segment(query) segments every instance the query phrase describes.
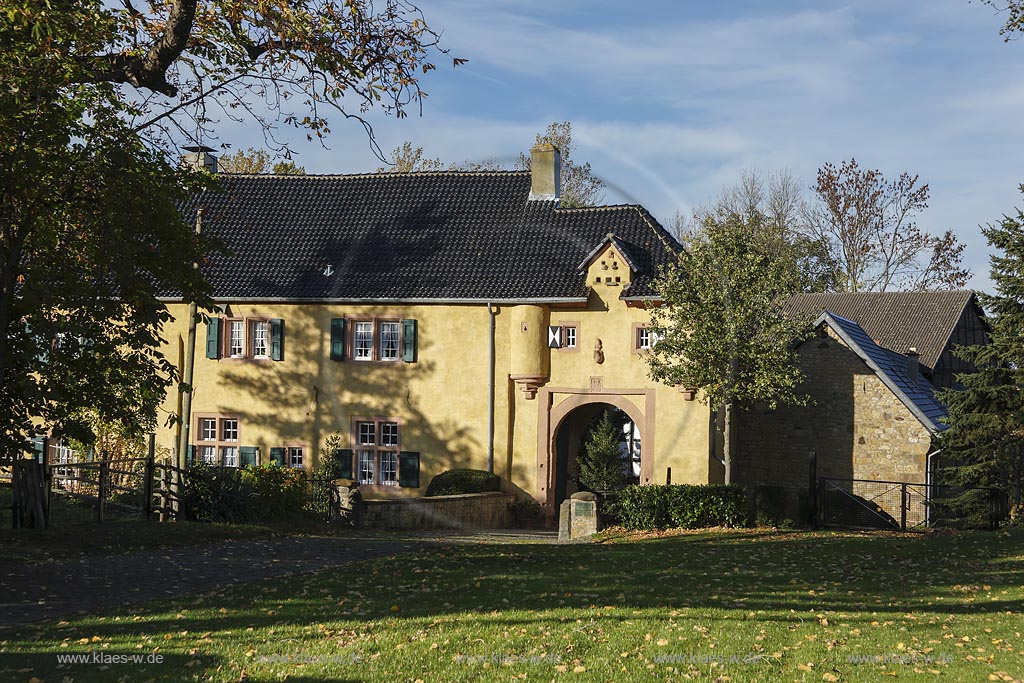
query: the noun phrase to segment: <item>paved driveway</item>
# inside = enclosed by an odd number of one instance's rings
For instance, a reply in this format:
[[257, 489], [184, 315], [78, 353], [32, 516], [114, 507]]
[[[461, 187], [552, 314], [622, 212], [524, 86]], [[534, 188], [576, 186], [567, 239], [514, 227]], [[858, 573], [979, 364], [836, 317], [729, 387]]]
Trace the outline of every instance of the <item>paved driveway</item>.
[[234, 541], [204, 545], [32, 565], [0, 566], [0, 629], [40, 621], [64, 618], [117, 606], [186, 593], [202, 593], [221, 586], [281, 576], [311, 572], [352, 562], [408, 552], [422, 544], [416, 539], [396, 539], [384, 540], [344, 537], [285, 537], [280, 539]]

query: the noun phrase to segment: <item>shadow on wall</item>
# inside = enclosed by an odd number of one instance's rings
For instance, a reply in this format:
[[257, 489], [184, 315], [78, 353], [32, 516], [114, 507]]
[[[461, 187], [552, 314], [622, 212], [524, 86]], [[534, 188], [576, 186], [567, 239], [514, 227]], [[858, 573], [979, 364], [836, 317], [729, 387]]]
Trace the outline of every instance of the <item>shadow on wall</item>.
[[436, 372], [436, 361], [421, 359], [430, 357], [432, 329], [420, 328], [420, 361], [413, 363], [368, 364], [350, 360], [334, 361], [329, 358], [330, 317], [340, 317], [345, 310], [339, 306], [293, 305], [285, 313], [284, 362], [267, 361], [254, 372], [250, 366], [239, 366], [238, 373], [226, 365], [220, 381], [232, 388], [230, 395], [241, 397], [236, 405], [224, 406], [240, 416], [243, 425], [261, 427], [260, 431], [277, 435], [278, 442], [252, 444], [260, 447], [262, 463], [269, 460], [269, 448], [292, 443], [306, 444], [311, 450], [313, 468], [319, 464], [319, 451], [327, 435], [340, 430], [345, 448], [349, 447], [352, 417], [380, 418], [393, 417], [400, 419], [400, 449], [420, 452], [422, 488], [429, 484], [429, 477], [446, 469], [477, 466], [485, 456], [484, 446], [471, 435], [468, 426], [452, 418], [436, 418], [437, 396], [415, 396], [411, 387], [424, 381]]

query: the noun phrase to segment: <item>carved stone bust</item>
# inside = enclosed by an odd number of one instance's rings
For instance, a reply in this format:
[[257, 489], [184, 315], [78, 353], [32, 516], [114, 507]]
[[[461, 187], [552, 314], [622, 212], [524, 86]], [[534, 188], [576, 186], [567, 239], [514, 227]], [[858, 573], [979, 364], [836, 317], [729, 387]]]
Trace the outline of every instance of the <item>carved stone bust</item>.
[[603, 364], [605, 358], [603, 350], [603, 346], [602, 342], [599, 337], [595, 342], [594, 355], [594, 359], [595, 363], [599, 364]]

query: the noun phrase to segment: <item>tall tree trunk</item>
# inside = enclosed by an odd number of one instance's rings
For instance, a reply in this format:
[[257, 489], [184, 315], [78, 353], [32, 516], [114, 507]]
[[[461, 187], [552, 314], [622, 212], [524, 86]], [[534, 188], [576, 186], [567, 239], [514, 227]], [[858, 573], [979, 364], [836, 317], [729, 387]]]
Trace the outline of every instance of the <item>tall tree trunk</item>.
[[734, 442], [732, 434], [732, 423], [733, 403], [730, 401], [724, 405], [724, 427], [723, 450], [724, 472], [724, 483], [728, 485], [732, 483], [732, 476], [733, 454]]

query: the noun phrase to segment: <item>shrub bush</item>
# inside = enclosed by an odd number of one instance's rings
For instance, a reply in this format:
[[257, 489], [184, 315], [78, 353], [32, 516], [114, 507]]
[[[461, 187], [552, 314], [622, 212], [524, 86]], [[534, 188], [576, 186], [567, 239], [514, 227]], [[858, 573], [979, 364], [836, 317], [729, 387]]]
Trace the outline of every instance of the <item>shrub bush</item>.
[[500, 478], [496, 475], [482, 470], [466, 469], [453, 469], [441, 473], [433, 477], [427, 488], [425, 496], [429, 497], [434, 496], [500, 491]]
[[242, 523], [273, 520], [302, 511], [307, 497], [304, 471], [274, 465], [240, 469], [224, 467], [212, 467], [201, 462], [191, 464], [186, 470], [181, 498], [181, 510], [184, 517], [192, 521]]
[[254, 518], [263, 521], [269, 521], [293, 514], [302, 513], [307, 498], [305, 470], [283, 467], [274, 464], [267, 466], [252, 467], [241, 470], [243, 477], [253, 488], [255, 509]]
[[631, 529], [702, 528], [716, 526], [743, 526], [746, 519], [746, 494], [743, 488], [735, 485], [632, 485], [623, 489], [618, 499], [616, 511], [624, 527]]
[[239, 470], [232, 468], [213, 467], [200, 462], [191, 464], [186, 470], [180, 505], [184, 517], [192, 521], [242, 523], [252, 521], [255, 512], [254, 505], [254, 492], [251, 484], [243, 479]]

